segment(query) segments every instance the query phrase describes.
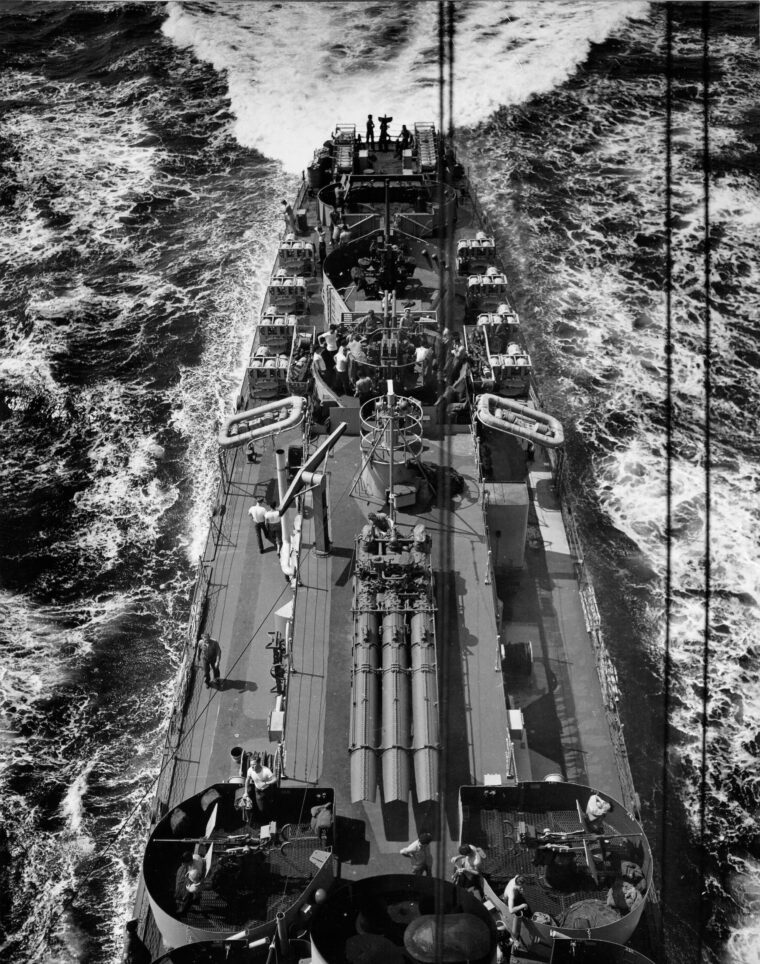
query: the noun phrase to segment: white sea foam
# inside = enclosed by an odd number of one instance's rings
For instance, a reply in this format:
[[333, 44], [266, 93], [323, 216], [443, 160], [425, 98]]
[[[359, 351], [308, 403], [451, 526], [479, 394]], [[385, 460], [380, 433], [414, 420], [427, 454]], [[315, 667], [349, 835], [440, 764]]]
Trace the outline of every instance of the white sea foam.
[[220, 292], [217, 309], [205, 322], [208, 340], [200, 365], [182, 368], [174, 400], [173, 427], [189, 440], [187, 463], [192, 466], [193, 495], [186, 552], [189, 561], [196, 563], [202, 554], [209, 531], [209, 519], [215, 496], [218, 477], [215, 456], [220, 423], [234, 408], [249, 353], [253, 319], [258, 317], [263, 299], [266, 270], [274, 257], [276, 232], [272, 210], [263, 213], [256, 232], [249, 232], [245, 239], [246, 253], [234, 275], [229, 277]]
[[[7, 163], [26, 199], [0, 237], [0, 256], [8, 266], [46, 260], [55, 255], [76, 250], [81, 254], [99, 249], [122, 250], [128, 245], [120, 219], [129, 212], [137, 194], [149, 188], [160, 150], [155, 146], [143, 143], [149, 131], [140, 114], [139, 94], [144, 81], [125, 82], [120, 89], [126, 102], [131, 98], [135, 104], [131, 111], [114, 111], [109, 90], [94, 88], [85, 100], [78, 85], [62, 81], [44, 83], [48, 107], [40, 110], [37, 91], [43, 79], [10, 71], [0, 77], [0, 90], [6, 101], [0, 132], [14, 144], [14, 151]], [[49, 197], [50, 222], [48, 214], [33, 207], [34, 197]]]
[[[740, 360], [744, 351], [754, 358], [756, 341], [741, 332], [753, 330], [752, 307], [760, 299], [757, 184], [740, 172], [718, 173], [710, 187], [709, 208], [712, 226], [711, 278], [724, 289], [715, 295], [710, 312], [712, 361], [709, 586], [706, 573], [707, 483], [705, 472], [705, 416], [708, 406], [704, 357], [705, 350], [703, 141], [699, 101], [683, 101], [676, 112], [676, 139], [671, 157], [673, 180], [673, 376], [672, 545], [670, 649], [673, 695], [670, 721], [681, 735], [676, 747], [683, 775], [678, 791], [695, 834], [699, 835], [703, 696], [707, 696], [706, 834], [715, 846], [722, 837], [734, 866], [729, 895], [744, 911], [746, 926], [737, 922], [725, 955], [730, 964], [757, 962], [756, 910], [760, 879], [757, 863], [735, 857], [756, 834], [757, 755], [750, 742], [760, 730], [760, 681], [756, 637], [760, 580], [760, 512], [754, 419], [760, 399], [760, 380], [753, 364]], [[631, 264], [648, 255], [655, 271], [664, 267], [664, 246], [650, 256], [636, 245], [637, 231], [662, 238], [665, 204], [663, 116], [651, 107], [662, 95], [652, 80], [650, 92], [611, 116], [603, 97], [604, 81], [590, 77], [583, 103], [597, 127], [593, 133], [557, 117], [551, 138], [534, 131], [524, 137], [514, 134], [508, 163], [529, 173], [535, 158], [555, 171], [563, 202], [549, 188], [517, 186], [518, 214], [512, 217], [496, 131], [471, 151], [479, 185], [485, 186], [485, 201], [519, 253], [513, 258], [524, 289], [523, 318], [534, 333], [559, 332], [547, 347], [560, 377], [559, 396], [591, 454], [597, 498], [611, 523], [635, 545], [658, 576], [664, 576], [666, 523], [664, 296], [644, 268], [634, 271]], [[716, 113], [727, 112], [731, 122], [752, 108], [754, 88], [727, 69], [720, 82], [730, 93], [725, 102], [713, 91]], [[659, 663], [665, 637], [663, 583], [648, 583], [650, 637], [644, 642]], [[707, 673], [709, 692], [700, 688], [705, 648], [705, 601], [709, 587], [711, 609]], [[723, 128], [711, 140], [715, 152], [747, 149]], [[584, 148], [580, 157], [568, 152], [576, 144]]]
[[[299, 171], [309, 159], [314, 146], [321, 143], [340, 119], [359, 121], [372, 111], [393, 116], [395, 130], [416, 120], [438, 120], [438, 4], [417, 2], [412, 9], [396, 4], [367, 5], [282, 3], [271, 9], [239, 2], [214, 3], [192, 8], [170, 1], [163, 31], [179, 47], [191, 47], [196, 55], [226, 73], [238, 142], [281, 160], [288, 170]], [[455, 42], [455, 123], [469, 125], [485, 120], [500, 105], [522, 102], [533, 94], [544, 92], [571, 76], [587, 55], [592, 42], [600, 42], [630, 17], [645, 16], [648, 2], [549, 4], [528, 1], [503, 4], [475, 2], [462, 6]], [[395, 21], [406, 27], [403, 42], [389, 38], [385, 44], [369, 45], [366, 38], [377, 35]]]
[[[149, 685], [149, 695], [123, 691], [118, 706], [96, 705], [97, 696], [77, 683], [81, 666], [96, 660], [105, 640], [112, 639], [122, 621], [141, 612], [152, 612], [164, 605], [164, 593], [147, 591], [82, 600], [72, 605], [35, 605], [19, 594], [0, 593], [4, 658], [0, 681], [0, 709], [2, 716], [0, 767], [4, 815], [18, 860], [19, 876], [13, 896], [14, 906], [26, 914], [13, 940], [25, 948], [24, 960], [73, 962], [90, 958], [92, 936], [84, 931], [69, 908], [69, 886], [81, 899], [82, 876], [96, 847], [103, 846], [103, 818], [110, 824], [115, 804], [125, 815], [138, 805], [156, 770], [155, 748], [163, 736], [165, 712], [172, 690], [163, 677], [172, 670], [165, 665]], [[100, 899], [99, 914], [110, 904], [116, 929], [126, 910], [136, 843], [144, 838], [148, 826], [145, 812], [140, 808], [128, 832], [114, 842], [107, 871], [100, 865], [97, 872], [106, 874], [110, 884]], [[33, 769], [36, 788], [61, 793], [57, 824], [29, 800], [8, 791], [5, 774], [19, 767]], [[48, 704], [61, 694], [51, 733], [47, 733]], [[176, 665], [176, 636], [172, 641], [171, 660], [162, 662]], [[114, 931], [113, 955], [117, 955], [121, 937]], [[172, 620], [165, 626], [168, 645]], [[133, 725], [124, 728], [124, 718]]]
[[83, 800], [87, 792], [89, 775], [95, 765], [95, 761], [89, 761], [67, 789], [61, 808], [67, 827], [67, 831], [76, 842], [76, 846], [85, 854], [93, 851], [95, 844], [92, 838], [85, 831], [84, 821]]

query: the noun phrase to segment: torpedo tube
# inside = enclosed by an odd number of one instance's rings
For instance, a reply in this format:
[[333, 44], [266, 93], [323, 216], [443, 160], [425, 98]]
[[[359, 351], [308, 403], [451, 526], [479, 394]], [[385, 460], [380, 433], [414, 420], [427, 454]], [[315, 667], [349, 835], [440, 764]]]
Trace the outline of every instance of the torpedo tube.
[[382, 623], [382, 728], [381, 747], [384, 801], [388, 802], [408, 800], [410, 785], [409, 751], [410, 747], [410, 713], [409, 658], [402, 601], [396, 592], [386, 592], [383, 601], [384, 612]]
[[377, 776], [377, 747], [379, 731], [379, 651], [377, 601], [376, 593], [364, 585], [357, 593], [359, 608], [353, 658], [352, 705], [349, 752], [350, 756], [351, 797], [353, 804], [364, 800], [374, 801], [376, 796]]
[[438, 698], [435, 640], [430, 627], [431, 617], [427, 611], [428, 603], [427, 597], [423, 590], [416, 601], [417, 611], [412, 615], [410, 628], [413, 736], [412, 750], [417, 798], [421, 803], [437, 798], [439, 745]]

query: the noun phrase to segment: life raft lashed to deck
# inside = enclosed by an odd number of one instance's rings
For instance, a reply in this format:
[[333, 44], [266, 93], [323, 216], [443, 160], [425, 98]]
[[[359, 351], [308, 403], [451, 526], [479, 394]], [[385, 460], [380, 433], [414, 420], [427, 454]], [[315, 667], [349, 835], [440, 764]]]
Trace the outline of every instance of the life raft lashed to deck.
[[217, 440], [221, 448], [232, 448], [288, 430], [297, 426], [304, 417], [305, 399], [298, 396], [290, 396], [246, 411], [237, 413], [224, 420]]
[[564, 443], [564, 433], [561, 423], [554, 417], [512, 399], [490, 394], [483, 394], [477, 397], [476, 415], [481, 424], [494, 430], [504, 432], [537, 444], [553, 448], [559, 448]]

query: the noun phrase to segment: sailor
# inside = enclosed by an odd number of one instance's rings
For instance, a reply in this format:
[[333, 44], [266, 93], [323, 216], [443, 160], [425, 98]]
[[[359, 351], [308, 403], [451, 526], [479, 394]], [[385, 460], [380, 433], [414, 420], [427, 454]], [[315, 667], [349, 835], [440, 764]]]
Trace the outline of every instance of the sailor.
[[518, 874], [508, 882], [503, 893], [503, 898], [509, 910], [513, 914], [522, 913], [529, 917], [530, 909], [522, 890], [525, 883], [525, 878]]
[[332, 840], [333, 815], [332, 808], [332, 802], [328, 801], [327, 803], [315, 806], [310, 809], [311, 817], [310, 826], [312, 831], [327, 845], [331, 844]]
[[321, 267], [326, 256], [326, 237], [325, 230], [322, 224], [317, 224], [316, 231], [318, 238], [318, 258], [320, 266]]
[[461, 403], [465, 397], [467, 386], [467, 380], [469, 372], [469, 365], [465, 362], [461, 367], [458, 377], [454, 380], [452, 384], [447, 386], [442, 394], [435, 400], [434, 405], [436, 406], [444, 402], [447, 405]]
[[401, 140], [401, 146], [402, 152], [408, 148], [411, 141], [411, 134], [407, 128], [406, 125], [402, 125], [401, 134], [400, 136]]
[[296, 229], [296, 224], [295, 217], [292, 206], [287, 200], [283, 199], [281, 202], [283, 209], [282, 211], [286, 234], [290, 233], [295, 235]]
[[595, 833], [602, 834], [604, 831], [604, 816], [612, 809], [611, 805], [597, 794], [593, 793], [588, 800], [585, 813], [585, 822], [589, 830]]
[[361, 266], [355, 265], [350, 270], [350, 275], [357, 292], [365, 290], [365, 273]]
[[425, 336], [423, 335], [415, 339], [415, 369], [421, 376], [423, 384], [427, 383], [431, 372], [432, 350], [427, 344]]
[[411, 331], [414, 327], [415, 323], [412, 315], [412, 311], [411, 307], [405, 307], [403, 314], [398, 321], [398, 326], [400, 330]]
[[356, 329], [349, 339], [347, 347], [349, 355], [349, 367], [348, 372], [350, 381], [355, 385], [358, 377], [361, 373], [361, 366], [367, 363], [367, 357], [365, 351], [365, 346]]
[[359, 325], [363, 327], [365, 334], [370, 335], [374, 333], [378, 328], [382, 327], [381, 322], [374, 309], [370, 308], [367, 314], [359, 320]]
[[372, 379], [368, 376], [365, 375], [357, 379], [355, 383], [355, 394], [359, 400], [360, 408], [373, 397], [373, 386]]
[[324, 352], [318, 350], [314, 352], [312, 360], [312, 372], [315, 376], [319, 375], [323, 380], [327, 380], [327, 367], [324, 356]]
[[215, 684], [218, 684], [220, 679], [220, 669], [221, 649], [218, 641], [212, 638], [208, 632], [202, 635], [199, 648], [204, 675], [205, 686], [208, 688], [211, 685], [210, 676], [213, 669]]
[[417, 839], [404, 848], [400, 850], [401, 854], [411, 859], [412, 869], [411, 871], [414, 876], [432, 876], [432, 854], [430, 850], [430, 844], [432, 840], [432, 835], [426, 832], [422, 832]]
[[[192, 892], [188, 887], [188, 883], [195, 883], [200, 878], [203, 859], [198, 855], [194, 855], [190, 850], [183, 852], [180, 865], [177, 871], [175, 881], [175, 899], [178, 912], [184, 915], [194, 901], [194, 894], [198, 892], [196, 887]], [[190, 880], [190, 874], [195, 872], [194, 878]]]
[[256, 756], [247, 772], [245, 786], [245, 791], [250, 797], [252, 788], [257, 806], [262, 818], [269, 816], [270, 806], [276, 794], [277, 784], [277, 779], [268, 767], [263, 766], [260, 757]]
[[381, 116], [377, 118], [380, 125], [379, 150], [383, 152], [387, 151], [389, 142], [388, 133], [388, 125], [392, 122], [393, 118], [389, 116]]
[[335, 365], [335, 390], [342, 395], [348, 395], [350, 392], [350, 388], [348, 376], [349, 356], [345, 343], [341, 340], [336, 353], [334, 361]]
[[427, 529], [424, 523], [417, 523], [413, 529], [412, 536], [415, 547], [422, 548], [427, 548], [429, 539]]
[[258, 497], [255, 504], [249, 510], [249, 514], [254, 524], [260, 553], [264, 552], [263, 540], [262, 536], [266, 531], [266, 507], [263, 498]]
[[277, 553], [279, 554], [282, 548], [282, 541], [281, 518], [274, 502], [270, 502], [270, 508], [265, 515], [267, 537], [272, 544], [276, 546]]
[[478, 893], [482, 900], [484, 896], [482, 875], [485, 863], [486, 855], [482, 848], [464, 844], [459, 847], [458, 854], [450, 860], [454, 866], [454, 882], [467, 889]]
[[324, 349], [323, 356], [326, 365], [328, 369], [334, 369], [334, 359], [338, 349], [338, 338], [336, 325], [332, 324], [327, 331], [320, 334], [317, 339], [319, 345]]
[[366, 142], [368, 148], [375, 149], [374, 126], [375, 127], [371, 114], [367, 117], [366, 130]]
[[510, 337], [509, 324], [502, 318], [489, 334], [489, 340], [492, 350], [496, 354], [503, 353]]
[[511, 933], [513, 948], [523, 950], [524, 946], [521, 939], [523, 925], [527, 927], [529, 934], [532, 925], [523, 923], [531, 917], [531, 910], [522, 890], [526, 880], [522, 875], [518, 874], [508, 882], [502, 896], [510, 913], [514, 915], [511, 922]]
[[334, 248], [338, 244], [340, 236], [342, 219], [339, 211], [334, 207], [330, 212], [329, 216], [331, 233], [331, 243]]
[[466, 349], [462, 343], [459, 333], [455, 333], [452, 337], [452, 345], [450, 355], [446, 362], [444, 370], [448, 369], [449, 375], [448, 377], [452, 384], [456, 381], [466, 358]]
[[393, 530], [393, 522], [387, 514], [383, 512], [371, 513], [368, 516], [369, 521], [372, 522], [376, 530], [389, 535]]
[[441, 334], [436, 347], [436, 358], [439, 371], [443, 371], [447, 362], [452, 343], [450, 329], [444, 328]]
[[352, 235], [351, 231], [347, 223], [344, 221], [341, 226], [339, 236], [339, 242], [340, 246], [344, 246], [351, 241]]
[[122, 964], [149, 964], [152, 960], [152, 955], [138, 934], [137, 930], [139, 922], [136, 918], [127, 922], [126, 929], [125, 945], [122, 960]]

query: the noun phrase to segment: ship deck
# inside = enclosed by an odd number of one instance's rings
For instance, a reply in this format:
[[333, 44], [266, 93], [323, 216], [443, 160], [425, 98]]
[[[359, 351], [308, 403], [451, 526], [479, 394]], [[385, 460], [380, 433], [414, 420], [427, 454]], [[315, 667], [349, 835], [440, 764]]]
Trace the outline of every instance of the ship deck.
[[[439, 804], [420, 804], [413, 790], [407, 803], [385, 803], [380, 789], [375, 800], [351, 803], [349, 756], [353, 620], [352, 573], [356, 535], [378, 505], [353, 486], [361, 466], [357, 435], [344, 435], [324, 467], [329, 474], [332, 548], [329, 555], [317, 555], [310, 495], [304, 515], [297, 590], [284, 578], [274, 546], [260, 553], [248, 511], [258, 497], [278, 501], [274, 449], [302, 445], [300, 428], [257, 445], [258, 460], [249, 462], [243, 448], [229, 451], [202, 567], [207, 584], [199, 622], [222, 645], [221, 684], [207, 689], [197, 661], [188, 675], [171, 742], [177, 753], [158, 793], [164, 811], [212, 784], [241, 779], [239, 750], [276, 754], [279, 740], [271, 718], [278, 708], [269, 635], [293, 612], [293, 645], [286, 695], [283, 787], [329, 787], [335, 792], [335, 846], [343, 879], [409, 871], [410, 863], [398, 851], [425, 829], [434, 834], [434, 873], [446, 878], [460, 839], [459, 788], [511, 780], [541, 780], [551, 773], [603, 791], [618, 800], [624, 796], [578, 587], [576, 559], [568, 540], [548, 461], [541, 447], [528, 465], [505, 468], [505, 479], [528, 482], [530, 498], [525, 566], [505, 574], [491, 571], [483, 508], [485, 484], [478, 480], [470, 431], [424, 439], [423, 462], [454, 467], [465, 480], [465, 492], [443, 508], [420, 506], [398, 512], [399, 528], [424, 522], [433, 540], [433, 567], [436, 581], [442, 792]], [[319, 267], [308, 283], [309, 321], [319, 332], [325, 327]], [[517, 643], [530, 644], [532, 672], [515, 674], [503, 659], [508, 647]], [[437, 276], [422, 267], [418, 275], [425, 298], [412, 298], [417, 309], [426, 310]], [[515, 759], [509, 761], [505, 738], [516, 717], [509, 710], [522, 711], [523, 733], [512, 731]], [[379, 156], [376, 173], [401, 173], [401, 163], [390, 153]], [[459, 293], [452, 300], [452, 329], [462, 330], [465, 301]], [[344, 416], [356, 431], [356, 410], [332, 408], [332, 428]], [[354, 312], [381, 306], [346, 292], [347, 303]], [[317, 221], [315, 198], [302, 199], [309, 226]], [[457, 233], [473, 229], [465, 207], [461, 207]], [[141, 884], [136, 912], [143, 915], [146, 897]], [[341, 399], [355, 409], [356, 400]]]
[[[350, 803], [348, 760], [352, 623], [352, 564], [355, 536], [376, 506], [348, 494], [360, 465], [358, 439], [343, 437], [329, 462], [333, 547], [329, 556], [316, 555], [309, 510], [305, 513], [299, 583], [295, 596], [293, 669], [287, 691], [285, 785], [322, 785], [335, 789], [342, 875], [359, 877], [371, 873], [402, 872], [409, 863], [397, 852], [424, 827], [434, 829], [442, 843], [438, 859], [452, 857], [459, 839], [458, 790], [461, 785], [482, 785], [487, 774], [505, 774], [504, 736], [507, 725], [507, 695], [523, 712], [530, 749], [516, 760], [522, 779], [541, 779], [551, 772], [602, 790], [619, 799], [622, 794], [577, 587], [574, 566], [547, 464], [538, 458], [529, 475], [533, 499], [525, 569], [495, 583], [504, 611], [501, 640], [532, 642], [535, 669], [530, 678], [510, 679], [502, 671], [481, 510], [482, 486], [472, 474], [471, 436], [466, 432], [441, 441], [427, 440], [423, 460], [438, 463], [446, 459], [465, 477], [466, 490], [444, 514], [435, 509], [399, 517], [400, 527], [424, 520], [433, 538], [436, 579], [447, 609], [438, 613], [437, 625], [449, 624], [447, 651], [439, 651], [445, 792], [442, 827], [432, 805], [418, 805], [412, 793], [408, 806], [377, 802]], [[211, 568], [205, 625], [222, 646], [222, 685], [207, 690], [197, 668], [185, 715], [188, 735], [182, 746], [172, 788], [172, 804], [240, 773], [232, 748], [275, 753], [276, 741], [269, 740], [268, 721], [277, 697], [271, 673], [270, 631], [275, 629], [275, 613], [294, 599], [273, 547], [260, 554], [248, 511], [257, 495], [273, 498], [276, 490], [273, 443], [269, 442], [261, 460], [253, 465], [239, 452], [231, 458], [224, 513], [205, 561]], [[444, 541], [449, 540], [450, 570], [441, 570]], [[296, 433], [278, 440], [280, 448], [301, 441]]]

